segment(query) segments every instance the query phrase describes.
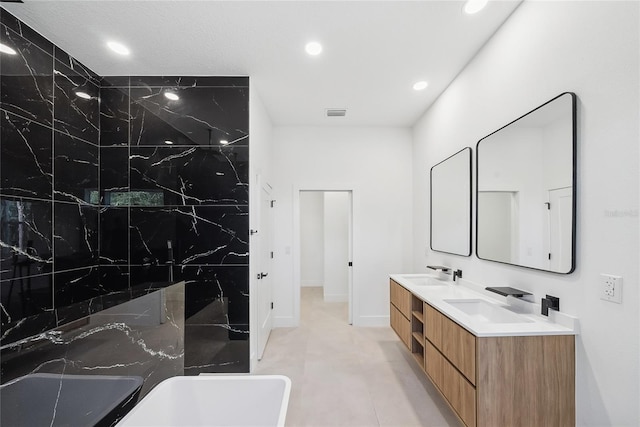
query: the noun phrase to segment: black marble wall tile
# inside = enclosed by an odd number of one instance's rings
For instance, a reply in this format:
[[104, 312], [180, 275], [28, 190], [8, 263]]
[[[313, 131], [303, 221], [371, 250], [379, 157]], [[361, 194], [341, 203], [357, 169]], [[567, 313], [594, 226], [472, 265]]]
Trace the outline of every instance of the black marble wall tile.
[[74, 70], [56, 61], [54, 71], [54, 95], [55, 99], [54, 120], [54, 128], [59, 131], [92, 143], [97, 144], [99, 137], [99, 89], [89, 76], [81, 74]]
[[[129, 278], [129, 265], [100, 265], [99, 270], [100, 277], [99, 281], [102, 288], [108, 293], [104, 296], [121, 294], [125, 292], [129, 293], [130, 289]], [[108, 300], [103, 303], [108, 305]]]
[[52, 127], [53, 113], [53, 57], [42, 50], [30, 41], [20, 36], [4, 26], [0, 26], [0, 42], [16, 50], [18, 54], [12, 55], [3, 54], [0, 64], [0, 73], [2, 77], [0, 84], [0, 104], [1, 108]]
[[[248, 269], [244, 266], [180, 266], [176, 274], [176, 280], [185, 280], [185, 317], [187, 323], [212, 324], [231, 324], [246, 323], [249, 315], [249, 278]], [[220, 310], [207, 309], [211, 304], [220, 306]]]
[[237, 207], [222, 206], [218, 207], [192, 207], [130, 208], [130, 227], [131, 261], [135, 264], [165, 264], [168, 260], [169, 253], [166, 242], [171, 240], [173, 254], [176, 264], [238, 264], [243, 265], [248, 264], [248, 211], [246, 207]]
[[53, 259], [52, 254], [52, 202], [4, 197], [0, 201], [0, 240], [2, 244], [0, 248], [1, 274], [0, 279], [4, 281], [11, 281], [52, 272]]
[[129, 106], [130, 102], [128, 92], [128, 88], [108, 88], [102, 87], [100, 90], [100, 146], [106, 146], [121, 145], [128, 146], [129, 138]]
[[47, 199], [51, 199], [53, 187], [52, 154], [52, 131], [48, 128], [31, 121], [4, 111], [0, 110], [0, 158], [1, 194]]
[[[131, 145], [165, 145], [165, 141], [170, 140], [176, 145], [180, 144], [205, 146], [220, 145], [222, 140], [232, 143], [247, 144], [249, 119], [248, 114], [248, 89], [231, 87], [212, 88], [206, 87], [147, 87], [147, 88], [131, 88]], [[165, 96], [170, 91], [178, 96], [179, 100], [169, 100]], [[161, 121], [167, 123], [162, 126]]]
[[55, 172], [54, 183], [54, 200], [85, 204], [98, 203], [98, 146], [94, 145], [55, 131], [54, 139], [55, 151], [54, 168]]
[[102, 88], [113, 87], [117, 87], [126, 88], [127, 92], [130, 85], [130, 76], [102, 76], [101, 79], [101, 84], [100, 84]]
[[46, 274], [34, 275], [13, 278], [0, 281], [1, 299], [1, 306], [0, 315], [4, 330], [4, 324], [11, 324], [25, 318], [43, 313], [53, 308], [53, 278], [51, 273]]
[[248, 204], [248, 146], [231, 146], [210, 148], [190, 147], [167, 147], [132, 147], [130, 154], [131, 176], [130, 184], [132, 189], [145, 189], [162, 191], [165, 205], [231, 204]]
[[175, 274], [176, 267], [173, 267], [169, 264], [164, 263], [160, 264], [131, 265], [130, 270], [132, 291], [135, 293], [142, 291], [148, 286], [155, 287], [161, 286], [168, 283], [177, 282], [177, 280], [171, 280], [173, 274]]
[[100, 265], [127, 265], [129, 262], [129, 247], [128, 243], [129, 239], [128, 235], [129, 231], [128, 222], [129, 224], [129, 214], [127, 208], [103, 208], [100, 212]]
[[3, 347], [1, 356], [0, 377], [3, 383], [31, 373], [52, 373], [70, 375], [138, 375], [145, 378], [141, 398], [163, 379], [183, 374], [184, 360], [184, 326], [183, 322], [184, 298], [184, 285], [177, 284], [160, 291], [156, 291], [68, 324], [64, 326]]
[[54, 273], [54, 309], [66, 308], [67, 321], [74, 320], [71, 311], [75, 309], [79, 312], [77, 318], [84, 317], [80, 315], [89, 309], [85, 306], [69, 307], [73, 304], [83, 302], [106, 293], [99, 281], [99, 271], [98, 266], [66, 271], [58, 273]]
[[132, 87], [139, 86], [145, 87], [162, 86], [193, 87], [249, 87], [249, 77], [240, 76], [236, 77], [197, 76], [132, 76], [130, 83]]
[[100, 187], [102, 200], [102, 204], [107, 205], [129, 205], [128, 199], [124, 196], [129, 190], [129, 147], [100, 147]]
[[[0, 342], [0, 346], [10, 345], [12, 343], [16, 343], [28, 338], [45, 332], [54, 329], [57, 325], [55, 312], [51, 310], [47, 310], [39, 313], [28, 314], [28, 317], [22, 315], [19, 319], [13, 318], [7, 322], [3, 322], [1, 329]], [[1, 363], [5, 363], [5, 354], [3, 351], [0, 357]], [[6, 380], [0, 371], [0, 381], [4, 383]]]
[[204, 372], [228, 373], [249, 372], [249, 330], [248, 325], [228, 325], [190, 324], [185, 326], [185, 354], [184, 369], [185, 375], [198, 375]]
[[55, 203], [54, 208], [54, 271], [60, 271], [92, 266], [98, 264], [98, 209], [94, 207], [62, 203]]
[[0, 8], [0, 23], [41, 49], [49, 55], [52, 56], [54, 51], [54, 45], [48, 40], [30, 27], [19, 20], [14, 16], [5, 10]]
[[71, 56], [65, 51], [59, 47], [54, 45], [54, 58], [57, 62], [62, 64], [68, 68], [74, 71], [77, 75], [82, 76], [86, 80], [90, 80], [95, 86], [101, 86], [102, 78], [75, 58]]

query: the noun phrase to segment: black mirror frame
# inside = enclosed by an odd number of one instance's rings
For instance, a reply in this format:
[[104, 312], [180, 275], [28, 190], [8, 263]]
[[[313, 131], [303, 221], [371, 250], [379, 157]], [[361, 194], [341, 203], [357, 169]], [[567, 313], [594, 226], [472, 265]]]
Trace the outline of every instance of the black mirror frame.
[[[455, 255], [467, 257], [471, 256], [472, 252], [472, 239], [473, 231], [472, 233], [473, 219], [473, 202], [472, 197], [473, 193], [472, 186], [473, 166], [472, 151], [472, 147], [465, 147], [452, 155], [432, 166], [430, 170], [430, 202], [429, 206], [430, 212], [430, 232], [429, 236], [430, 240], [430, 249], [433, 251]], [[434, 249], [433, 244], [433, 169], [437, 166], [443, 163], [459, 154], [467, 150], [469, 153], [469, 196], [468, 194], [469, 202], [469, 242], [468, 246], [469, 250], [466, 254], [461, 253], [449, 252], [437, 249]]]
[[[476, 188], [475, 193], [476, 201], [475, 232], [475, 252], [478, 259], [540, 271], [563, 275], [574, 273], [576, 266], [576, 242], [577, 194], [577, 95], [573, 92], [563, 92], [553, 98], [482, 138], [476, 143]], [[536, 111], [559, 98], [568, 94], [571, 98], [572, 114], [572, 219], [571, 242], [571, 265], [569, 271], [565, 272], [559, 272], [521, 265], [488, 259], [480, 257], [478, 253], [478, 205], [480, 144], [483, 140], [509, 126], [528, 115]]]

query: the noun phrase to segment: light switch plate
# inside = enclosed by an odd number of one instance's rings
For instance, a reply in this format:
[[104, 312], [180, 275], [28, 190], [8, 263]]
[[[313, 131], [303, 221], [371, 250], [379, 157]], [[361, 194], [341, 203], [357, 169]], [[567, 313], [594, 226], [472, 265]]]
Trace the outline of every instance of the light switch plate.
[[620, 304], [622, 303], [622, 277], [620, 276], [605, 274], [600, 274], [600, 298], [607, 301], [614, 302]]

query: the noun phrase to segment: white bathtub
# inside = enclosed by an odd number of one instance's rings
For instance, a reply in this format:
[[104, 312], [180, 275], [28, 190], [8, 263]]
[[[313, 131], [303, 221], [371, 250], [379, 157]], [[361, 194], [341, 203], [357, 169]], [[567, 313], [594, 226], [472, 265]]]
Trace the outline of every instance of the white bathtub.
[[284, 426], [291, 385], [289, 377], [278, 375], [213, 375], [211, 376], [177, 377], [170, 378], [160, 383], [133, 408], [116, 426], [122, 427], [145, 426], [161, 427], [168, 426]]

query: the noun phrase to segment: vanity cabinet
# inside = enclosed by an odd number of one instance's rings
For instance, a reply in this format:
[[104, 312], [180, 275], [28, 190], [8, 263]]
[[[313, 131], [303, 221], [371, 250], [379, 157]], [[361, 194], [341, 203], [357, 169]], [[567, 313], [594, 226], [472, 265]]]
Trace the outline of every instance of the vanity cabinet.
[[[470, 427], [521, 426], [575, 426], [575, 335], [505, 336], [476, 336], [392, 280], [391, 286], [403, 288], [408, 297], [396, 288], [396, 295], [405, 295], [405, 303], [409, 305], [411, 314], [407, 317], [400, 315], [411, 332], [408, 344], [395, 327], [396, 331], [426, 374], [463, 423]], [[422, 338], [421, 345], [415, 342]], [[418, 300], [422, 308], [417, 308]], [[392, 314], [395, 307], [392, 301]]]
[[411, 323], [411, 302], [412, 294], [402, 286], [391, 280], [390, 283], [390, 323], [392, 328], [396, 333], [407, 348], [411, 349], [412, 330]]

